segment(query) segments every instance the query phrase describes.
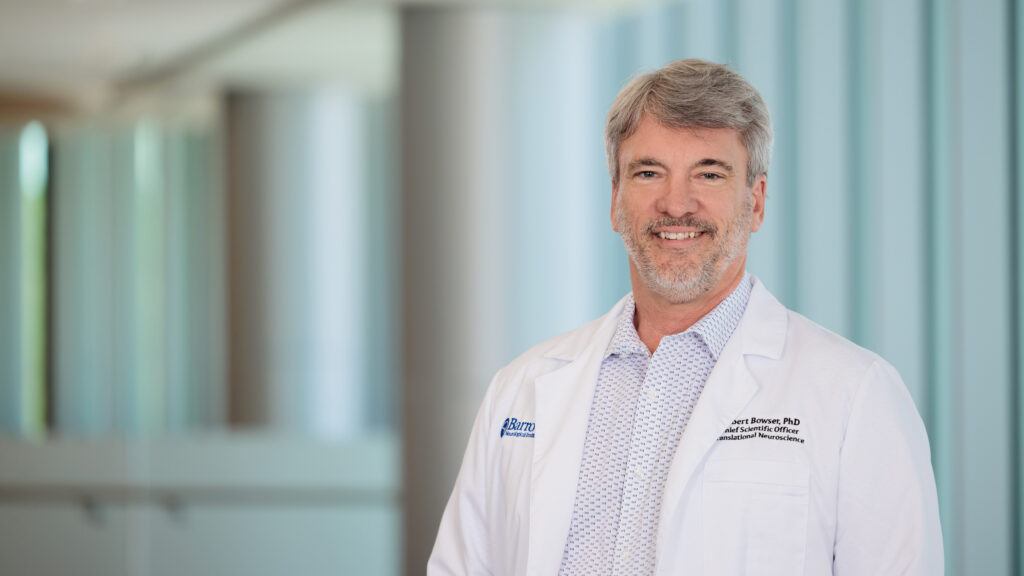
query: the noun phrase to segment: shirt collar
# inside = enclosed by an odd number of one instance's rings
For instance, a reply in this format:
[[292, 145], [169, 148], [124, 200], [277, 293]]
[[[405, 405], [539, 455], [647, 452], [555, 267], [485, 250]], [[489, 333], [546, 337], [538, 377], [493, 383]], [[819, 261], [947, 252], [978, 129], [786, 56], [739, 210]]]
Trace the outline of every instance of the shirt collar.
[[[746, 271], [738, 286], [718, 305], [683, 333], [666, 336], [666, 338], [678, 337], [691, 332], [697, 334], [707, 347], [716, 362], [743, 315], [753, 287], [752, 277]], [[648, 350], [639, 337], [634, 325], [635, 303], [632, 294], [629, 294], [618, 319], [616, 329], [605, 355], [606, 359], [610, 355], [648, 354]]]
[[635, 309], [635, 301], [632, 294], [628, 294], [621, 313], [618, 319], [616, 329], [608, 348], [605, 357], [615, 354], [623, 356], [640, 353], [646, 355], [648, 354], [647, 348], [640, 339], [634, 325]]
[[746, 272], [737, 287], [721, 302], [710, 312], [689, 328], [686, 332], [694, 332], [700, 336], [716, 361], [725, 347], [730, 337], [737, 327], [749, 300], [753, 285], [751, 276]]

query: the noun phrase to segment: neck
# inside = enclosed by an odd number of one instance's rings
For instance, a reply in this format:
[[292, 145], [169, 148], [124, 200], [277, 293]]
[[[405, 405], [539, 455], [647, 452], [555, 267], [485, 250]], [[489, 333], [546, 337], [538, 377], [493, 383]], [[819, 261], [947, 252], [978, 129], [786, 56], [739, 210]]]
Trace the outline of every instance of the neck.
[[708, 292], [692, 301], [680, 303], [673, 303], [651, 290], [642, 280], [631, 263], [631, 276], [636, 312], [634, 320], [638, 335], [649, 351], [653, 354], [663, 337], [685, 331], [717, 306], [736, 288], [743, 277], [745, 268], [745, 257], [730, 266], [722, 280]]

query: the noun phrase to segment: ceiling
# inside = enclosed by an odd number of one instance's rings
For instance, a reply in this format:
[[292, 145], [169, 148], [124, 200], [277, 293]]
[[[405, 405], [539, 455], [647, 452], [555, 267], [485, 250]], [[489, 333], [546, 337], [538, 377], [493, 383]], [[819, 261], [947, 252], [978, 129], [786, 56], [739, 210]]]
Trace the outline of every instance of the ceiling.
[[0, 111], [43, 109], [97, 110], [123, 107], [125, 103], [153, 98], [172, 99], [192, 93], [208, 93], [225, 88], [275, 87], [329, 82], [371, 93], [391, 91], [397, 82], [400, 35], [399, 8], [406, 4], [462, 6], [527, 6], [535, 8], [575, 7], [590, 10], [628, 5], [640, 0], [0, 0]]
[[275, 85], [328, 80], [352, 84], [364, 90], [384, 90], [393, 83], [397, 50], [397, 20], [393, 3], [359, 3], [315, 0], [0, 0], [0, 100], [13, 101], [53, 100], [89, 108], [100, 107], [106, 102], [172, 84], [196, 87]]

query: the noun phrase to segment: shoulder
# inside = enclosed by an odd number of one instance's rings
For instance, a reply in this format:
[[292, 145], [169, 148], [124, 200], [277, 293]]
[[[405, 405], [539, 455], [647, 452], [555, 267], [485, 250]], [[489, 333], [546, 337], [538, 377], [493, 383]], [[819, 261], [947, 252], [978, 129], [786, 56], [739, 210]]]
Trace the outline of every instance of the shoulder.
[[786, 355], [805, 360], [815, 360], [837, 366], [843, 366], [856, 371], [864, 372], [874, 364], [889, 364], [876, 353], [855, 343], [843, 336], [828, 329], [800, 314], [791, 310], [787, 310], [789, 330], [786, 346]]
[[499, 393], [511, 387], [517, 387], [526, 382], [531, 382], [538, 377], [557, 369], [573, 361], [592, 347], [606, 347], [611, 337], [615, 322], [621, 312], [624, 298], [605, 314], [579, 327], [536, 344], [500, 369], [495, 376], [493, 384], [494, 391]]
[[755, 276], [755, 284], [739, 328], [742, 338], [741, 347], [744, 353], [758, 355], [782, 361], [783, 365], [793, 370], [819, 372], [824, 370], [831, 374], [864, 372], [871, 365], [884, 361], [875, 353], [824, 327], [780, 303]]
[[906, 393], [903, 383], [895, 369], [879, 355], [828, 329], [783, 305], [758, 280], [742, 323], [745, 351], [766, 356], [774, 360], [764, 367], [774, 375], [773, 381], [780, 390], [809, 394], [814, 400], [827, 405], [851, 407], [856, 396], [866, 382], [873, 381], [899, 395]]
[[[768, 376], [759, 380], [767, 397], [797, 402], [809, 409], [805, 412], [831, 424], [817, 428], [819, 438], [833, 438], [834, 442], [822, 443], [821, 446], [847, 446], [852, 440], [857, 446], [903, 445], [905, 453], [917, 457], [927, 453], [927, 437], [914, 401], [897, 370], [880, 355], [779, 304], [776, 310], [785, 315], [785, 335], [779, 360], [759, 363], [760, 374]], [[864, 432], [868, 427], [879, 432], [870, 434]]]
[[605, 315], [572, 330], [538, 343], [521, 354], [499, 370], [496, 376], [497, 381], [521, 380], [527, 375], [531, 374], [544, 373], [552, 369], [562, 366], [573, 359], [572, 352], [590, 345]]
[[880, 408], [878, 403], [901, 406], [900, 410], [908, 413], [913, 410], [913, 402], [903, 381], [895, 367], [880, 355], [863, 347], [793, 311], [788, 311], [789, 323], [784, 359], [791, 365], [792, 373], [802, 375], [800, 379], [819, 392], [822, 400], [830, 398], [844, 406], [847, 413], [861, 406], [871, 410]]

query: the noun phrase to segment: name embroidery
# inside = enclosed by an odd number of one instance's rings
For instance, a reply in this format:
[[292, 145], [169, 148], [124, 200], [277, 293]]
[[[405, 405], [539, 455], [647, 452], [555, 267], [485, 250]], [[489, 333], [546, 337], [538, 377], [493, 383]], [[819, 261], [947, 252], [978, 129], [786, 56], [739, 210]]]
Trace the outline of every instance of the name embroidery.
[[793, 417], [773, 418], [752, 417], [734, 420], [731, 424], [717, 440], [723, 441], [744, 440], [755, 438], [782, 441], [795, 442], [801, 444], [805, 443], [805, 439], [800, 436], [801, 432], [800, 428], [801, 420]]
[[502, 438], [507, 436], [512, 437], [516, 437], [535, 438], [535, 423], [525, 421], [521, 421], [513, 417], [505, 418], [498, 437]]

